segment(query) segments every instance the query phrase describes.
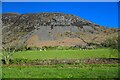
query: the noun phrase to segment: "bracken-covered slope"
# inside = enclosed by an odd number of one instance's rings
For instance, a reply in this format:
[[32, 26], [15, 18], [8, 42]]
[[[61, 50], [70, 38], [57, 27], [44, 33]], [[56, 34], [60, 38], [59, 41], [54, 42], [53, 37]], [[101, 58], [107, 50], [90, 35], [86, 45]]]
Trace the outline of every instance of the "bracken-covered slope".
[[8, 43], [19, 46], [20, 45], [26, 44], [29, 46], [39, 47], [48, 46], [69, 46], [82, 45], [86, 45], [89, 43], [93, 42], [99, 44], [105, 40], [108, 36], [115, 36], [117, 33], [117, 29], [106, 28], [93, 23], [89, 21], [85, 20], [81, 18], [70, 14], [58, 13], [38, 13], [24, 14], [10, 13], [6, 13], [2, 15], [3, 26], [2, 27], [2, 42], [4, 45], [8, 45]]

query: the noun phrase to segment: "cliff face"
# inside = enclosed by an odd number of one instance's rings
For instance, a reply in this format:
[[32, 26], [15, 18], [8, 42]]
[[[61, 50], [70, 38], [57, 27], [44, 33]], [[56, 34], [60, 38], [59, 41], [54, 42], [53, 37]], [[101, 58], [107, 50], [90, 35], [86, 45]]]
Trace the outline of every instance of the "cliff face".
[[2, 19], [3, 23], [2, 30], [3, 36], [2, 41], [4, 45], [10, 43], [13, 45], [19, 45], [26, 44], [29, 46], [34, 46], [38, 47], [47, 46], [70, 46], [81, 45], [85, 45], [89, 43], [94, 42], [99, 44], [100, 43], [106, 39], [106, 37], [115, 35], [116, 33], [117, 35], [117, 30], [115, 29], [106, 29], [106, 28], [93, 23], [89, 21], [85, 20], [81, 18], [70, 14], [58, 13], [42, 13], [26, 14], [8, 13], [2, 15]]

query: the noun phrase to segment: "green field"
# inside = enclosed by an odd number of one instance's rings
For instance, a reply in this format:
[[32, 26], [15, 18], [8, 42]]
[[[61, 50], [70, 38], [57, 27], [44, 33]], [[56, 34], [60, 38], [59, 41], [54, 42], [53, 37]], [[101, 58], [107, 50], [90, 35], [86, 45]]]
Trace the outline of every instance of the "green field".
[[[79, 64], [71, 65], [67, 64], [49, 65], [30, 65], [32, 66], [24, 65], [19, 65], [12, 63], [14, 64], [8, 65], [3, 65], [3, 74], [3, 78], [118, 78], [118, 64]], [[24, 51], [20, 51], [13, 54], [12, 59], [24, 59], [33, 60], [56, 59], [78, 59], [95, 58], [117, 58], [117, 52], [109, 49], [93, 49], [89, 50], [54, 50], [40, 51], [36, 50]]]
[[117, 65], [107, 66], [108, 65], [103, 66], [97, 65], [99, 66], [88, 66], [84, 67], [86, 66], [82, 67], [81, 66], [77, 67], [73, 67], [67, 66], [62, 67], [58, 66], [50, 67], [46, 66], [48, 67], [31, 66], [16, 66], [18, 67], [14, 66], [10, 67], [7, 66], [3, 68], [3, 78], [116, 78], [120, 77], [118, 75], [118, 69]]
[[40, 51], [36, 50], [38, 51], [23, 51], [19, 52], [21, 51], [14, 53], [15, 54], [11, 57], [14, 59], [16, 58], [19, 59], [26, 59], [33, 60], [37, 59], [41, 60], [46, 59], [77, 59], [92, 58], [116, 58], [117, 56], [116, 52], [112, 50], [108, 49], [93, 49], [89, 50], [54, 50]]

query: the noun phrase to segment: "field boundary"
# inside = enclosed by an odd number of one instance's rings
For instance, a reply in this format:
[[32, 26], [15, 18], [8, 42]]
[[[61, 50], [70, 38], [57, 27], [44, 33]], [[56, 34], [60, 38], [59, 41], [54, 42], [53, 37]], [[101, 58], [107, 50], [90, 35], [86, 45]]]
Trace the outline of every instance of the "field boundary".
[[[50, 65], [65, 64], [71, 65], [84, 64], [119, 64], [120, 63], [120, 59], [118, 58], [92, 58], [90, 59], [56, 59], [42, 60], [33, 60], [21, 59], [11, 60], [10, 62], [11, 64], [9, 65], [13, 64], [20, 65]], [[2, 62], [4, 63], [4, 59]]]

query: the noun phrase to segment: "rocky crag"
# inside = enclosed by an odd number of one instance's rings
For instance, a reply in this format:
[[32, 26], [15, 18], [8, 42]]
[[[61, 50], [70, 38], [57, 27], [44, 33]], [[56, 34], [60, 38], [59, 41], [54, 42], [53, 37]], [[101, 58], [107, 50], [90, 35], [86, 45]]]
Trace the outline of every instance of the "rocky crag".
[[15, 46], [26, 44], [28, 46], [40, 47], [47, 46], [74, 46], [78, 45], [83, 46], [90, 46], [89, 44], [91, 43], [100, 44], [105, 41], [106, 38], [109, 37], [116, 36], [117, 34], [117, 29], [110, 28], [106, 28], [103, 26], [98, 25], [91, 22], [83, 19], [79, 17], [70, 14], [58, 13], [36, 13], [26, 14], [8, 13], [4, 13], [2, 16], [2, 20], [3, 24], [2, 29], [2, 43], [4, 46], [8, 46], [8, 44], [11, 44]]

